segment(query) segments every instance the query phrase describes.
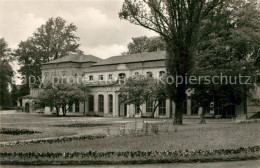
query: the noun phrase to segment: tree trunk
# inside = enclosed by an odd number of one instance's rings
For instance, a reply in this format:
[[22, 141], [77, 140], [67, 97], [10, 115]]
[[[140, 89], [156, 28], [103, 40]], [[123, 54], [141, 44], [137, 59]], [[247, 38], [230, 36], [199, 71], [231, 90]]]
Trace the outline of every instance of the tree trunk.
[[176, 102], [175, 100], [176, 105], [175, 109], [174, 122], [175, 125], [182, 125], [183, 121], [182, 123], [183, 106], [184, 101], [186, 97], [185, 89], [185, 85], [184, 83], [182, 84], [175, 89], [177, 89], [176, 92]]
[[59, 116], [59, 107], [55, 107], [56, 109], [56, 115]]
[[247, 105], [247, 98], [246, 89], [244, 85], [244, 96], [243, 94], [244, 98], [243, 97], [244, 101], [243, 99], [244, 103], [243, 102], [244, 106], [244, 114], [246, 115], [246, 119], [248, 119]]
[[66, 106], [63, 106], [62, 108], [63, 116], [65, 116], [67, 111], [66, 108]]
[[200, 116], [200, 124], [206, 124], [205, 117], [206, 111], [206, 107], [203, 107], [202, 112], [202, 114]]

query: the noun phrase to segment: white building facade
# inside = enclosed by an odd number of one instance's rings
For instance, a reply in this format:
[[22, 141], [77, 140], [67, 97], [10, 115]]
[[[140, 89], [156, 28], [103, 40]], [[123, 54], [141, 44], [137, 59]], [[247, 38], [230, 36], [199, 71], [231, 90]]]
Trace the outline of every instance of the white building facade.
[[[71, 113], [78, 113], [87, 116], [121, 117], [141, 117], [138, 109], [133, 105], [128, 105], [120, 103], [120, 91], [119, 93], [120, 84], [113, 82], [117, 79], [122, 79], [131, 77], [137, 75], [151, 76], [154, 78], [158, 78], [166, 72], [165, 65], [165, 51], [160, 51], [156, 52], [144, 53], [128, 55], [116, 56], [103, 60], [94, 56], [90, 55], [71, 54], [56, 60], [43, 64], [42, 69], [42, 75], [46, 80], [44, 81], [52, 80], [56, 77], [67, 77], [84, 78], [89, 83], [91, 83], [91, 92], [88, 98], [85, 102], [76, 102], [70, 110]], [[239, 105], [233, 105], [229, 107], [224, 107], [222, 102], [213, 102], [214, 106], [217, 106], [212, 110], [208, 110], [208, 115], [215, 116], [234, 116], [243, 114], [243, 102]], [[174, 115], [175, 111], [175, 106], [174, 102], [167, 99], [160, 101], [160, 104], [156, 111], [155, 117], [162, 118], [168, 118]], [[202, 109], [195, 109], [194, 110], [192, 100], [187, 99], [184, 104], [184, 109], [183, 114], [186, 116], [199, 117]], [[152, 114], [152, 102], [148, 102], [140, 106], [144, 116], [148, 116]], [[33, 111], [33, 101], [33, 96], [28, 99], [24, 99], [23, 103], [23, 107], [30, 111]], [[253, 110], [248, 112], [255, 112], [260, 111], [260, 107], [254, 104], [253, 105], [249, 103], [248, 108]], [[44, 109], [46, 113], [53, 111], [49, 106]], [[32, 95], [37, 91], [32, 91]]]

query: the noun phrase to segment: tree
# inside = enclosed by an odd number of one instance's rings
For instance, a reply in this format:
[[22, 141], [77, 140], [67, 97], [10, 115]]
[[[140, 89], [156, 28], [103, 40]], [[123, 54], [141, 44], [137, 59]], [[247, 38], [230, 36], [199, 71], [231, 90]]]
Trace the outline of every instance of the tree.
[[153, 104], [153, 108], [152, 117], [154, 117], [156, 111], [160, 104], [160, 100], [168, 98], [166, 91], [166, 85], [164, 79], [162, 78], [163, 81], [158, 80], [156, 79], [150, 78], [149, 83], [145, 86], [147, 86], [148, 94], [148, 101], [152, 102]]
[[148, 100], [149, 92], [147, 89], [147, 84], [149, 83], [149, 79], [143, 76], [139, 75], [138, 75], [134, 77], [129, 77], [120, 87], [120, 95], [121, 95], [120, 99], [122, 103], [131, 104], [135, 105], [141, 114], [142, 117], [142, 109], [138, 108], [141, 107], [139, 106], [145, 103]]
[[28, 81], [30, 76], [41, 77], [41, 67], [42, 63], [45, 63], [50, 61], [64, 56], [70, 52], [83, 53], [78, 49], [79, 45], [78, 43], [79, 39], [75, 34], [77, 27], [71, 23], [66, 25], [66, 21], [60, 17], [55, 18], [51, 18], [43, 25], [38, 28], [34, 33], [32, 37], [30, 37], [25, 41], [20, 42], [17, 49], [15, 50], [14, 54], [17, 58], [21, 66], [20, 72], [25, 77], [24, 81], [25, 85], [20, 88], [25, 91], [21, 92], [29, 95], [29, 86]]
[[204, 84], [191, 86], [194, 90], [192, 97], [198, 102], [199, 106], [203, 108], [203, 112], [201, 116], [201, 122], [205, 123], [204, 114], [205, 110], [209, 101], [212, 101], [213, 96], [221, 100], [234, 104], [240, 104], [243, 99], [244, 103], [244, 113], [247, 114], [247, 97], [251, 97], [249, 90], [253, 87], [253, 85], [244, 83], [246, 79], [242, 79], [243, 84], [238, 80], [239, 75], [246, 76], [253, 76], [258, 68], [257, 66], [258, 53], [260, 46], [260, 13], [258, 4], [253, 1], [246, 1], [238, 0], [236, 1], [227, 1], [225, 7], [221, 8], [217, 8], [209, 13], [205, 23], [203, 25], [202, 32], [204, 34], [199, 45], [197, 60], [196, 65], [194, 69], [193, 74], [197, 76], [203, 76], [207, 75], [212, 77], [221, 75], [225, 76], [229, 76], [235, 84], [227, 83], [215, 85], [212, 80], [206, 85]]
[[158, 49], [163, 50], [165, 50], [165, 45], [163, 39], [159, 36], [152, 37], [148, 38], [147, 36], [142, 36], [138, 37], [132, 38], [132, 43], [131, 41], [128, 45], [128, 51], [125, 53], [122, 54], [132, 54], [146, 52], [154, 52], [158, 50]]
[[62, 110], [63, 116], [65, 116], [67, 112], [70, 108], [75, 102], [76, 101], [83, 102], [87, 100], [89, 92], [90, 91], [88, 86], [86, 85], [73, 84], [63, 83], [54, 84], [48, 83], [44, 88], [38, 98], [39, 103], [43, 105], [51, 107], [55, 107], [56, 111], [56, 113], [58, 116], [61, 108]]
[[[152, 117], [154, 117], [154, 115], [160, 103], [160, 100], [163, 99], [167, 98], [165, 91], [165, 84], [161, 82], [160, 81], [150, 77], [145, 77], [141, 75], [136, 75], [136, 76], [128, 78], [125, 82], [125, 83], [120, 86], [120, 92], [122, 104], [123, 103], [136, 105], [134, 106], [139, 107], [145, 103], [149, 101], [153, 103], [153, 108]], [[137, 108], [141, 111], [141, 117], [143, 112], [142, 110], [143, 109]]]
[[11, 102], [12, 102], [11, 100], [10, 93], [8, 88], [12, 83], [12, 78], [14, 74], [13, 70], [10, 64], [9, 63], [11, 59], [10, 55], [11, 49], [8, 48], [8, 45], [4, 38], [1, 38], [0, 41], [0, 108], [4, 108], [12, 105]]
[[[223, 4], [224, 0], [188, 0], [190, 1], [182, 0], [146, 0], [148, 1], [139, 0], [133, 1], [129, 0], [125, 0], [119, 15], [120, 18], [127, 20], [134, 24], [138, 25], [158, 33], [164, 40], [166, 45], [167, 58], [166, 65], [169, 75], [174, 77], [179, 76], [184, 79], [186, 74], [190, 72], [193, 65], [193, 57], [196, 52], [198, 42], [200, 38], [200, 28], [202, 20], [214, 9], [218, 6]], [[171, 85], [172, 89], [169, 90], [176, 90], [175, 95], [171, 96], [175, 102], [176, 106], [174, 120], [174, 124], [182, 124], [183, 103], [186, 98], [186, 92], [187, 88], [185, 84], [178, 79], [177, 83], [181, 83], [174, 89], [175, 85]]]

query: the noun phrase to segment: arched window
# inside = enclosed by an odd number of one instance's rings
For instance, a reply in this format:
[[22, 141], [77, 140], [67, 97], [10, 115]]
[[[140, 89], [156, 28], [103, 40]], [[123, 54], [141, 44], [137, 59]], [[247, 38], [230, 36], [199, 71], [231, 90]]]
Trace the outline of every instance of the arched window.
[[149, 71], [147, 73], [146, 71], [146, 76], [150, 78], [153, 77], [153, 73]]
[[109, 97], [109, 113], [113, 113], [113, 95], [110, 94]]
[[146, 104], [146, 112], [149, 113], [153, 112], [153, 102], [151, 101], [147, 101]]
[[165, 73], [165, 71], [160, 71], [159, 73], [159, 77], [163, 76]]
[[93, 76], [91, 74], [89, 77], [90, 82], [91, 81], [93, 81]]
[[100, 112], [104, 112], [104, 96], [102, 95], [98, 95], [98, 111]]
[[119, 79], [125, 79], [126, 75], [125, 73], [121, 73], [117, 76], [119, 76]]
[[166, 114], [166, 99], [163, 99], [159, 100], [159, 115], [165, 116]]
[[89, 111], [92, 112], [94, 111], [94, 96], [93, 95], [89, 95], [88, 102], [89, 100]]

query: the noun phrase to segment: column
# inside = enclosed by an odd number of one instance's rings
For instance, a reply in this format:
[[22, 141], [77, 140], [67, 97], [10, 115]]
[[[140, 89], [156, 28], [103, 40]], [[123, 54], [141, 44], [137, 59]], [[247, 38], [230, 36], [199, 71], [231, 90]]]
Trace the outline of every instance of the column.
[[84, 113], [84, 102], [79, 102], [79, 113], [85, 114]]
[[111, 95], [113, 95], [113, 117], [116, 117], [116, 93], [115, 92]]
[[131, 117], [130, 110], [130, 105], [127, 105], [127, 116], [128, 118]]
[[118, 93], [115, 93], [113, 98], [114, 102], [114, 105], [113, 110], [114, 108], [113, 115], [115, 117], [120, 117], [118, 116], [118, 112], [119, 108], [118, 110], [119, 104]]
[[76, 113], [75, 112], [75, 104], [73, 104], [72, 107], [72, 112]]
[[146, 103], [145, 103], [141, 106], [143, 106], [142, 111], [143, 109], [143, 114], [145, 114], [147, 112], [146, 107]]
[[93, 94], [94, 98], [94, 112], [98, 112], [98, 94], [96, 93]]
[[191, 115], [191, 99], [187, 99], [187, 115]]
[[85, 114], [86, 116], [89, 112], [89, 99], [88, 97], [86, 101], [85, 99]]
[[109, 112], [109, 102], [107, 101], [109, 101], [108, 97], [108, 93], [107, 92], [103, 94], [104, 96], [104, 116], [107, 116]]
[[170, 100], [168, 99], [166, 99], [166, 117], [170, 117]]
[[173, 100], [172, 102], [172, 115], [174, 116], [172, 116], [174, 119], [175, 111], [175, 104]]

